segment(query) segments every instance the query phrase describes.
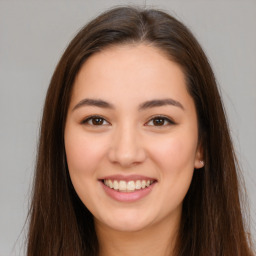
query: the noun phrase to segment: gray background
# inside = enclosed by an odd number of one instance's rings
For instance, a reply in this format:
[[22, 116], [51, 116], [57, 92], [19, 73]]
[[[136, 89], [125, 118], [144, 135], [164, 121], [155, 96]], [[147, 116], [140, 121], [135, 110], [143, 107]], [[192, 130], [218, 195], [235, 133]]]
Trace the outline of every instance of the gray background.
[[0, 256], [15, 255], [23, 255], [23, 244], [25, 237], [26, 229], [22, 230], [26, 217], [31, 186], [39, 125], [45, 93], [55, 66], [68, 43], [80, 28], [89, 20], [110, 6], [130, 3], [156, 7], [166, 10], [185, 23], [194, 33], [205, 50], [215, 72], [225, 104], [236, 149], [244, 174], [251, 212], [251, 224], [252, 232], [255, 238], [256, 206], [254, 196], [256, 192], [256, 175], [255, 171], [256, 163], [256, 1], [242, 0], [225, 1], [217, 0], [206, 0], [202, 1], [194, 0], [167, 1], [162, 0], [154, 1], [117, 1], [113, 0], [103, 1], [26, 1], [22, 0], [16, 1], [0, 1]]

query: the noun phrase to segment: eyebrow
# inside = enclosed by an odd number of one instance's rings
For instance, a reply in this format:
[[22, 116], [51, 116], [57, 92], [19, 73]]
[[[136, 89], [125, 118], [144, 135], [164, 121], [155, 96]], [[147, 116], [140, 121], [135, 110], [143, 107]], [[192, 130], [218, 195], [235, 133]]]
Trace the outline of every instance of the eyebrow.
[[[156, 99], [148, 101], [145, 102], [139, 105], [139, 110], [145, 110], [149, 108], [165, 106], [165, 105], [169, 105], [173, 106], [178, 107], [184, 110], [184, 108], [182, 104], [180, 102], [170, 98], [166, 98], [168, 99]], [[114, 106], [111, 104], [103, 100], [99, 99], [89, 99], [87, 98], [82, 100], [77, 104], [76, 104], [72, 111], [76, 110], [78, 108], [85, 106], [94, 106], [102, 108], [113, 109], [114, 109]]]
[[184, 109], [184, 108], [182, 104], [180, 102], [170, 98], [166, 98], [168, 99], [158, 99], [147, 101], [143, 103], [139, 106], [139, 110], [144, 110], [149, 108], [165, 106], [165, 105], [169, 105], [181, 108], [183, 111]]
[[82, 100], [76, 105], [75, 106], [72, 110], [73, 111], [80, 107], [85, 106], [94, 106], [102, 108], [114, 109], [114, 106], [111, 104], [107, 102], [100, 99], [84, 99]]

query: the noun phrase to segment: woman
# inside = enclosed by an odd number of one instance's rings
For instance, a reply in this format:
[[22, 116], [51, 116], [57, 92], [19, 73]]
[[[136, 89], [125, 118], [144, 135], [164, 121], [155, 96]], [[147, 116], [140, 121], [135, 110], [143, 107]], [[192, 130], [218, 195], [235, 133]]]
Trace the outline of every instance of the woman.
[[177, 20], [165, 13], [154, 10], [143, 10], [127, 7], [114, 9], [103, 14], [84, 27], [72, 41], [64, 53], [54, 73], [47, 94], [42, 122], [40, 140], [31, 208], [27, 255], [165, 255], [253, 255], [243, 222], [240, 204], [237, 165], [221, 100], [217, 88], [214, 76], [206, 57], [198, 43], [189, 30]]

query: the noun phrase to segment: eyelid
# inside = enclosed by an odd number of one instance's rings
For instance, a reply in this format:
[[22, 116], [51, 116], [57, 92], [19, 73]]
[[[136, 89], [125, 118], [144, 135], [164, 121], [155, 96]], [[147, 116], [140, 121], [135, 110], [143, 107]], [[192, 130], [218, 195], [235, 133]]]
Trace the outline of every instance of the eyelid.
[[[171, 118], [164, 115], [157, 115], [152, 117], [146, 122], [146, 124], [145, 125], [158, 127], [162, 127], [171, 125], [175, 125], [176, 124]], [[158, 119], [158, 118], [168, 122], [167, 124], [160, 125], [158, 126], [153, 124], [149, 125], [149, 123], [154, 121], [154, 119]]]
[[[157, 115], [150, 117], [150, 118], [145, 124], [145, 125], [150, 126], [158, 127], [162, 127], [176, 124], [171, 118], [164, 115]], [[93, 126], [103, 126], [110, 125], [110, 123], [107, 119], [100, 115], [91, 115], [85, 118], [81, 121], [81, 124], [85, 124]], [[156, 119], [163, 119], [165, 123], [166, 124], [160, 125], [148, 124]], [[88, 122], [94, 119], [92, 118], [96, 118], [101, 119], [103, 120], [103, 124], [96, 125]], [[166, 123], [167, 121], [167, 125]]]
[[[110, 124], [103, 116], [97, 115], [91, 115], [87, 117], [82, 120], [81, 123], [82, 124], [94, 126], [101, 126], [110, 125]], [[107, 124], [103, 124], [99, 125], [90, 124], [89, 121], [93, 120], [93, 118], [103, 119], [103, 122], [107, 122]]]

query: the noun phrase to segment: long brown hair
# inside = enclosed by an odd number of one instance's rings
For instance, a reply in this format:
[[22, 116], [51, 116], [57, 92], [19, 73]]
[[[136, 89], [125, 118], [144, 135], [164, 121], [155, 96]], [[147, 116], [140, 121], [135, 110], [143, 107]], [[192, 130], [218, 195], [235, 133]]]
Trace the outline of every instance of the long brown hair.
[[27, 252], [27, 256], [53, 256], [57, 255], [66, 256], [96, 256], [98, 252], [98, 244], [92, 215], [82, 203], [75, 192], [70, 179], [66, 161], [64, 143], [64, 128], [74, 80], [81, 67], [89, 56], [110, 46], [121, 44], [145, 43], [150, 44], [162, 50], [166, 56], [180, 65], [186, 77], [188, 91], [194, 100], [197, 112], [199, 127], [199, 138], [204, 150], [205, 167], [199, 170], [195, 170], [190, 188], [184, 200], [179, 239], [176, 246], [175, 255], [182, 256], [222, 256], [252, 255], [248, 236], [245, 230], [241, 210], [239, 194], [238, 171], [236, 159], [231, 140], [221, 99], [217, 87], [214, 75], [206, 57], [198, 42], [187, 28], [180, 22], [171, 16], [161, 11], [140, 9], [131, 7], [119, 7], [111, 10], [99, 16], [83, 28], [70, 43], [59, 62], [54, 73], [47, 93], [42, 120], [41, 129], [30, 214]]

